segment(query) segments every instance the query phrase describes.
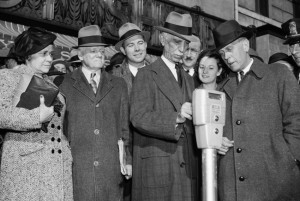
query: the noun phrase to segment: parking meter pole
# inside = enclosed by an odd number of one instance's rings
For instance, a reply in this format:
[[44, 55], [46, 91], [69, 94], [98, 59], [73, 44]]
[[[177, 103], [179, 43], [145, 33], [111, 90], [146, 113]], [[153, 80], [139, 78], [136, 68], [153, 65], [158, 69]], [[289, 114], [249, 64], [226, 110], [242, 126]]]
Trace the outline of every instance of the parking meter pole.
[[204, 148], [206, 149], [202, 149], [202, 201], [217, 201], [217, 153], [216, 149]]

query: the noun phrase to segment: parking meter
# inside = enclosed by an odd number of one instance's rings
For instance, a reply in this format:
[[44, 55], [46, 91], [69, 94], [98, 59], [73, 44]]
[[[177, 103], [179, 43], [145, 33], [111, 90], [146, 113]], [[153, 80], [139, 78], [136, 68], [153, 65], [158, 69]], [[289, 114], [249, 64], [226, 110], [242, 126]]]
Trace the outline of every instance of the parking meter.
[[207, 148], [217, 148], [221, 147], [223, 132], [223, 127], [225, 124], [225, 111], [226, 105], [225, 98], [225, 94], [222, 92], [212, 90], [200, 89], [196, 89], [193, 93], [193, 121], [195, 128], [197, 144], [198, 148], [202, 149]]
[[199, 89], [195, 89], [193, 93], [192, 107], [193, 109], [193, 121], [195, 128], [196, 139], [198, 148], [202, 150], [202, 201], [217, 201], [217, 151], [216, 149], [221, 147], [223, 134], [223, 127], [225, 124], [225, 118], [226, 104], [225, 93], [213, 90]]

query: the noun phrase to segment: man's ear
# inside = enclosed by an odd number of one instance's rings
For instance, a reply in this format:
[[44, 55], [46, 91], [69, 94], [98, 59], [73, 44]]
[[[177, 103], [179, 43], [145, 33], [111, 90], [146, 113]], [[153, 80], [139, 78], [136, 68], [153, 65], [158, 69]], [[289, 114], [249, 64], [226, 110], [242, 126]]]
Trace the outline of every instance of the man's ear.
[[83, 58], [83, 50], [79, 49], [77, 53], [78, 55], [78, 57], [82, 62]]
[[121, 45], [120, 50], [126, 57], [126, 53], [125, 50]]
[[160, 44], [161, 42], [162, 46], [165, 46], [166, 41], [164, 36], [163, 33], [160, 33], [159, 36]]
[[250, 44], [249, 45], [249, 40], [248, 39], [244, 39], [243, 42], [243, 48], [245, 52], [249, 52]]

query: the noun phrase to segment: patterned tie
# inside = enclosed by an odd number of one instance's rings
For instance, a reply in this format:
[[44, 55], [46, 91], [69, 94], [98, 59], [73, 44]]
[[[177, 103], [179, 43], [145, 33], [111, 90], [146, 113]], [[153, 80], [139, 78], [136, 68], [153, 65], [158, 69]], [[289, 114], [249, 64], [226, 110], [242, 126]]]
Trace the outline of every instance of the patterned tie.
[[181, 89], [182, 86], [182, 76], [180, 68], [181, 68], [179, 64], [177, 63], [175, 66], [175, 67], [176, 70], [178, 83]]
[[95, 75], [96, 77], [96, 73], [92, 73], [91, 75], [90, 82], [91, 85], [94, 93], [96, 94], [97, 92], [97, 84], [95, 80], [94, 79]]

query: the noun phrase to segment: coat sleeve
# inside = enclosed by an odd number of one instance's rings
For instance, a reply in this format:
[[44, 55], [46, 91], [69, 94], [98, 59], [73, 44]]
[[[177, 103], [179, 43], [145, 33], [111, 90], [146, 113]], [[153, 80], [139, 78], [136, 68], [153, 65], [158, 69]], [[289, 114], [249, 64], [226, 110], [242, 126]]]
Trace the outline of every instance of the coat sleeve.
[[[152, 71], [146, 70], [141, 70], [137, 75], [134, 80], [130, 103], [131, 103], [130, 114], [130, 119], [134, 127], [138, 130], [143, 134], [152, 137], [161, 139], [174, 141], [178, 141], [181, 134], [181, 127], [176, 127], [176, 120], [178, 113], [174, 110], [169, 109], [165, 109], [164, 104], [172, 104], [167, 100], [159, 100], [155, 93], [161, 93], [157, 87], [151, 75]], [[165, 96], [164, 99], [168, 99]]]
[[298, 160], [300, 160], [300, 89], [298, 84], [293, 74], [289, 70], [284, 69], [280, 76], [280, 80], [278, 88], [279, 88], [279, 96], [281, 107], [283, 122], [283, 134], [293, 156]]
[[129, 102], [128, 93], [125, 81], [123, 79], [122, 82], [122, 87], [121, 102], [120, 113], [121, 117], [122, 139], [123, 139], [126, 153], [126, 163], [128, 164], [132, 164], [132, 134], [129, 129]]
[[15, 73], [10, 70], [1, 70], [0, 75], [0, 95], [1, 93], [0, 100], [0, 129], [7, 129], [19, 131], [25, 131], [42, 128], [39, 122], [39, 107], [31, 110], [26, 109], [22, 108], [18, 108], [15, 106], [13, 104], [14, 95], [16, 94], [16, 90], [21, 78], [20, 74]]

